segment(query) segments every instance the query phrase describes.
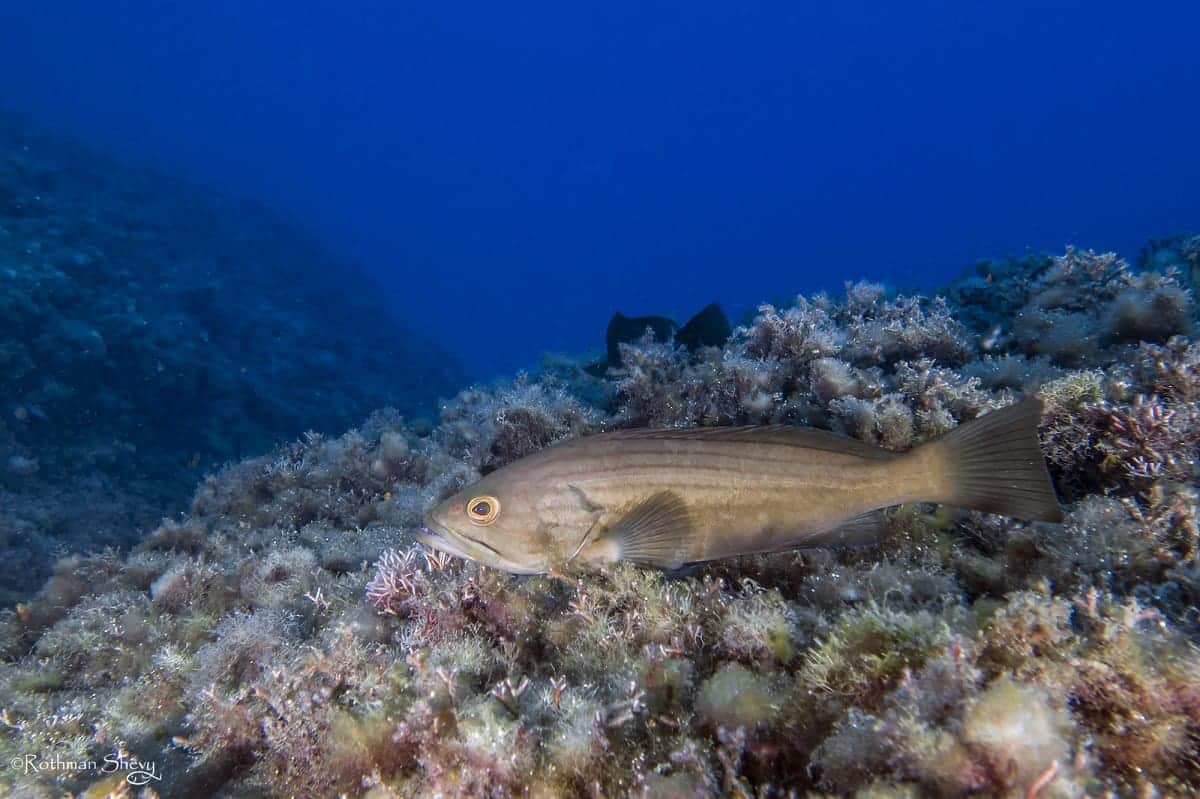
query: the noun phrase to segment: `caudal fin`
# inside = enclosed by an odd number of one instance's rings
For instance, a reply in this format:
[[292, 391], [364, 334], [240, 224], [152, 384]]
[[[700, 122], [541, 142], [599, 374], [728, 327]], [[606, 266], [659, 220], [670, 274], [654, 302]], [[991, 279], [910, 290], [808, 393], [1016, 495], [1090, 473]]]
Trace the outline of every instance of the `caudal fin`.
[[944, 468], [944, 480], [938, 501], [972, 509], [1030, 520], [1061, 522], [1063, 517], [1039, 444], [1037, 432], [1043, 406], [1039, 399], [1031, 398], [989, 413], [956, 428], [930, 444]]

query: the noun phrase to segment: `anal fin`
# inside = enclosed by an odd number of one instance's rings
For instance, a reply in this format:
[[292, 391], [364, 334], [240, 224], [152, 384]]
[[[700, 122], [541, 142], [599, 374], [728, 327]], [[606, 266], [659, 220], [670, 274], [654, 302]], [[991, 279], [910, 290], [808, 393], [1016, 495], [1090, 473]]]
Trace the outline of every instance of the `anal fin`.
[[879, 543], [886, 538], [890, 530], [887, 509], [876, 509], [844, 520], [824, 530], [815, 531], [798, 542], [798, 547], [809, 548], [823, 547], [838, 548], [867, 546]]

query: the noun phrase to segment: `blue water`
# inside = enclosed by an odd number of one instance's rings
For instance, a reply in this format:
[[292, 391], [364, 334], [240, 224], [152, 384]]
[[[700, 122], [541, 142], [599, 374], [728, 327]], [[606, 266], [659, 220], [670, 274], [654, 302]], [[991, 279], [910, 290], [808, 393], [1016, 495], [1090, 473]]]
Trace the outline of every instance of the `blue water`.
[[1193, 229], [1200, 218], [1200, 164], [1195, 145], [1200, 123], [1200, 6], [1193, 2], [833, 3], [446, 4], [124, 0], [106, 3], [9, 1], [0, 12], [0, 103], [73, 136], [266, 201], [292, 214], [383, 278], [399, 313], [450, 348], [479, 378], [531, 365], [542, 350], [598, 347], [611, 312], [688, 314], [713, 298], [735, 317], [758, 302], [865, 276], [900, 285], [933, 283], [952, 276], [978, 257], [1074, 244], [1133, 253], [1149, 237]]

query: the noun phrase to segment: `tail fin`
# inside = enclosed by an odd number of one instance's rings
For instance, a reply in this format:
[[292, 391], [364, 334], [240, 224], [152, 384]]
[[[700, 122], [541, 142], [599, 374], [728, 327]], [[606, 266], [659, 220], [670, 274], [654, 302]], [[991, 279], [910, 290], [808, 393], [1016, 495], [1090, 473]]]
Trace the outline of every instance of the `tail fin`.
[[1040, 399], [1030, 398], [1005, 408], [988, 413], [951, 431], [930, 444], [944, 468], [945, 483], [938, 501], [963, 507], [1030, 520], [1061, 522], [1063, 515], [1047, 470], [1038, 439], [1038, 427], [1042, 410]]

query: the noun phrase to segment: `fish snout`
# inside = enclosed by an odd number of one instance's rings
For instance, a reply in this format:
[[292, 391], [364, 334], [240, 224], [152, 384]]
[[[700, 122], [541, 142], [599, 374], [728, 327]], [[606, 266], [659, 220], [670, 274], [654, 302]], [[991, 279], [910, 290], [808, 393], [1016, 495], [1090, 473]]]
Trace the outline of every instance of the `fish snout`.
[[478, 560], [474, 556], [469, 554], [453, 542], [451, 538], [427, 524], [418, 532], [413, 535], [417, 542], [428, 548], [444, 552], [453, 556], [469, 560]]

